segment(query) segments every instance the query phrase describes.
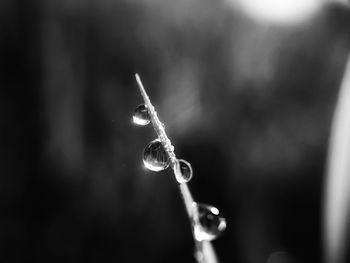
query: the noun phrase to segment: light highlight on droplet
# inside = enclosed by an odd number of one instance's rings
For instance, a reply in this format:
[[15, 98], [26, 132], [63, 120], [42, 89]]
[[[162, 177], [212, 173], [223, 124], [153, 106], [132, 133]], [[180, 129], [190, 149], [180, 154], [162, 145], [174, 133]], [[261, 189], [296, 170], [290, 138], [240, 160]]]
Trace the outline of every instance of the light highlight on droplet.
[[220, 215], [219, 210], [212, 206], [204, 204], [197, 203], [193, 203], [193, 209], [195, 209], [194, 213], [193, 224], [193, 230], [194, 236], [197, 241], [210, 241], [218, 237], [226, 228], [226, 219]]
[[150, 123], [151, 117], [150, 119], [150, 114], [149, 114], [147, 106], [143, 104], [137, 106], [133, 114], [133, 122], [138, 125], [144, 126]]
[[168, 167], [170, 162], [167, 154], [162, 144], [159, 139], [155, 139], [146, 146], [144, 150], [143, 157], [143, 161], [146, 168], [152, 171], [156, 171], [156, 172], [164, 170]]
[[193, 171], [191, 165], [186, 161], [182, 159], [178, 159], [175, 164], [174, 169], [175, 176], [178, 183], [186, 183], [190, 181], [193, 175]]

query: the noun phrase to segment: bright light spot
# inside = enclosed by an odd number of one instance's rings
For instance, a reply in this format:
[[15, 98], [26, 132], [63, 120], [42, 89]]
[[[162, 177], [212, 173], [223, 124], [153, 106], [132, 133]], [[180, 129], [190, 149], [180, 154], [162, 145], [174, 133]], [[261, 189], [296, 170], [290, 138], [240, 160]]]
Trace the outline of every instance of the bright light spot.
[[225, 220], [221, 220], [218, 227], [219, 231], [224, 231], [225, 230], [227, 225], [226, 226], [226, 221]]
[[308, 18], [312, 16], [317, 10], [327, 0], [226, 0], [231, 4], [239, 8], [254, 19], [262, 21], [270, 22], [280, 24], [292, 24], [303, 21]]
[[350, 176], [350, 165], [349, 161], [350, 151], [350, 122], [349, 118], [350, 110], [350, 57], [349, 57], [345, 73], [343, 78], [332, 126], [332, 131], [329, 150], [328, 165], [328, 174], [327, 176], [324, 209], [324, 223], [325, 249], [327, 262], [345, 262], [344, 259], [346, 256], [346, 249], [348, 246], [348, 240], [350, 225]]
[[213, 214], [215, 215], [219, 215], [219, 210], [217, 208], [213, 207], [210, 208], [212, 209], [210, 209]]

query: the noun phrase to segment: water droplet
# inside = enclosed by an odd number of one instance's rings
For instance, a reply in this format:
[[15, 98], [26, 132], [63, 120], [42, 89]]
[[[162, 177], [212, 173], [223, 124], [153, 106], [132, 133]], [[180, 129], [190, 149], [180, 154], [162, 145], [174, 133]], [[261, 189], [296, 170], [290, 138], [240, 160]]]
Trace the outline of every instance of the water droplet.
[[143, 155], [143, 161], [146, 168], [153, 171], [160, 171], [164, 170], [168, 167], [170, 162], [167, 154], [162, 144], [159, 139], [156, 139], [151, 142], [145, 147]]
[[178, 183], [186, 183], [190, 181], [192, 177], [193, 173], [193, 171], [191, 165], [187, 161], [180, 159], [176, 161], [174, 169], [175, 176]]
[[150, 116], [147, 106], [143, 104], [137, 106], [133, 114], [133, 121], [135, 124], [143, 126], [149, 124], [151, 119]]
[[194, 213], [193, 224], [194, 232], [194, 236], [197, 241], [210, 241], [218, 237], [226, 228], [226, 219], [220, 215], [219, 210], [215, 207], [209, 205], [197, 203], [193, 203], [193, 208], [196, 209]]

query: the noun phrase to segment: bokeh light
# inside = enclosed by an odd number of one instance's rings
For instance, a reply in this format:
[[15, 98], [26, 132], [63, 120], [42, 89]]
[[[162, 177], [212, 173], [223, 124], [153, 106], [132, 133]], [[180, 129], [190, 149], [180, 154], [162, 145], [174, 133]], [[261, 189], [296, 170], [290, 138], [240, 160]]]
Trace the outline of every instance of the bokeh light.
[[252, 18], [261, 21], [270, 22], [278, 24], [294, 24], [298, 22], [305, 21], [305, 19], [310, 18], [321, 6], [324, 1], [322, 0], [307, 0], [309, 1], [301, 0], [226, 0], [232, 5], [239, 8]]

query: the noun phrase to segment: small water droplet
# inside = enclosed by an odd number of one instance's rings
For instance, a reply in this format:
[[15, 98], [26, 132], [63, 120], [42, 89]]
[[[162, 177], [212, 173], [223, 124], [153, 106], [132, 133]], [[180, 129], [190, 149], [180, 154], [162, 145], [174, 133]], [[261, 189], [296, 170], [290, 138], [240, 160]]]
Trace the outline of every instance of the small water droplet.
[[186, 183], [190, 181], [192, 177], [193, 173], [193, 171], [191, 165], [187, 161], [180, 159], [176, 161], [174, 169], [175, 176], [178, 183]]
[[138, 125], [144, 126], [150, 123], [151, 118], [148, 110], [147, 106], [143, 104], [137, 106], [133, 114], [133, 122]]
[[146, 146], [144, 150], [143, 157], [143, 161], [146, 168], [153, 171], [160, 171], [164, 170], [168, 167], [170, 162], [167, 154], [162, 144], [159, 139], [155, 139]]
[[220, 215], [219, 210], [215, 207], [209, 205], [197, 203], [193, 203], [193, 208], [196, 209], [195, 211], [193, 220], [194, 236], [197, 241], [210, 241], [218, 237], [226, 228], [226, 219]]

